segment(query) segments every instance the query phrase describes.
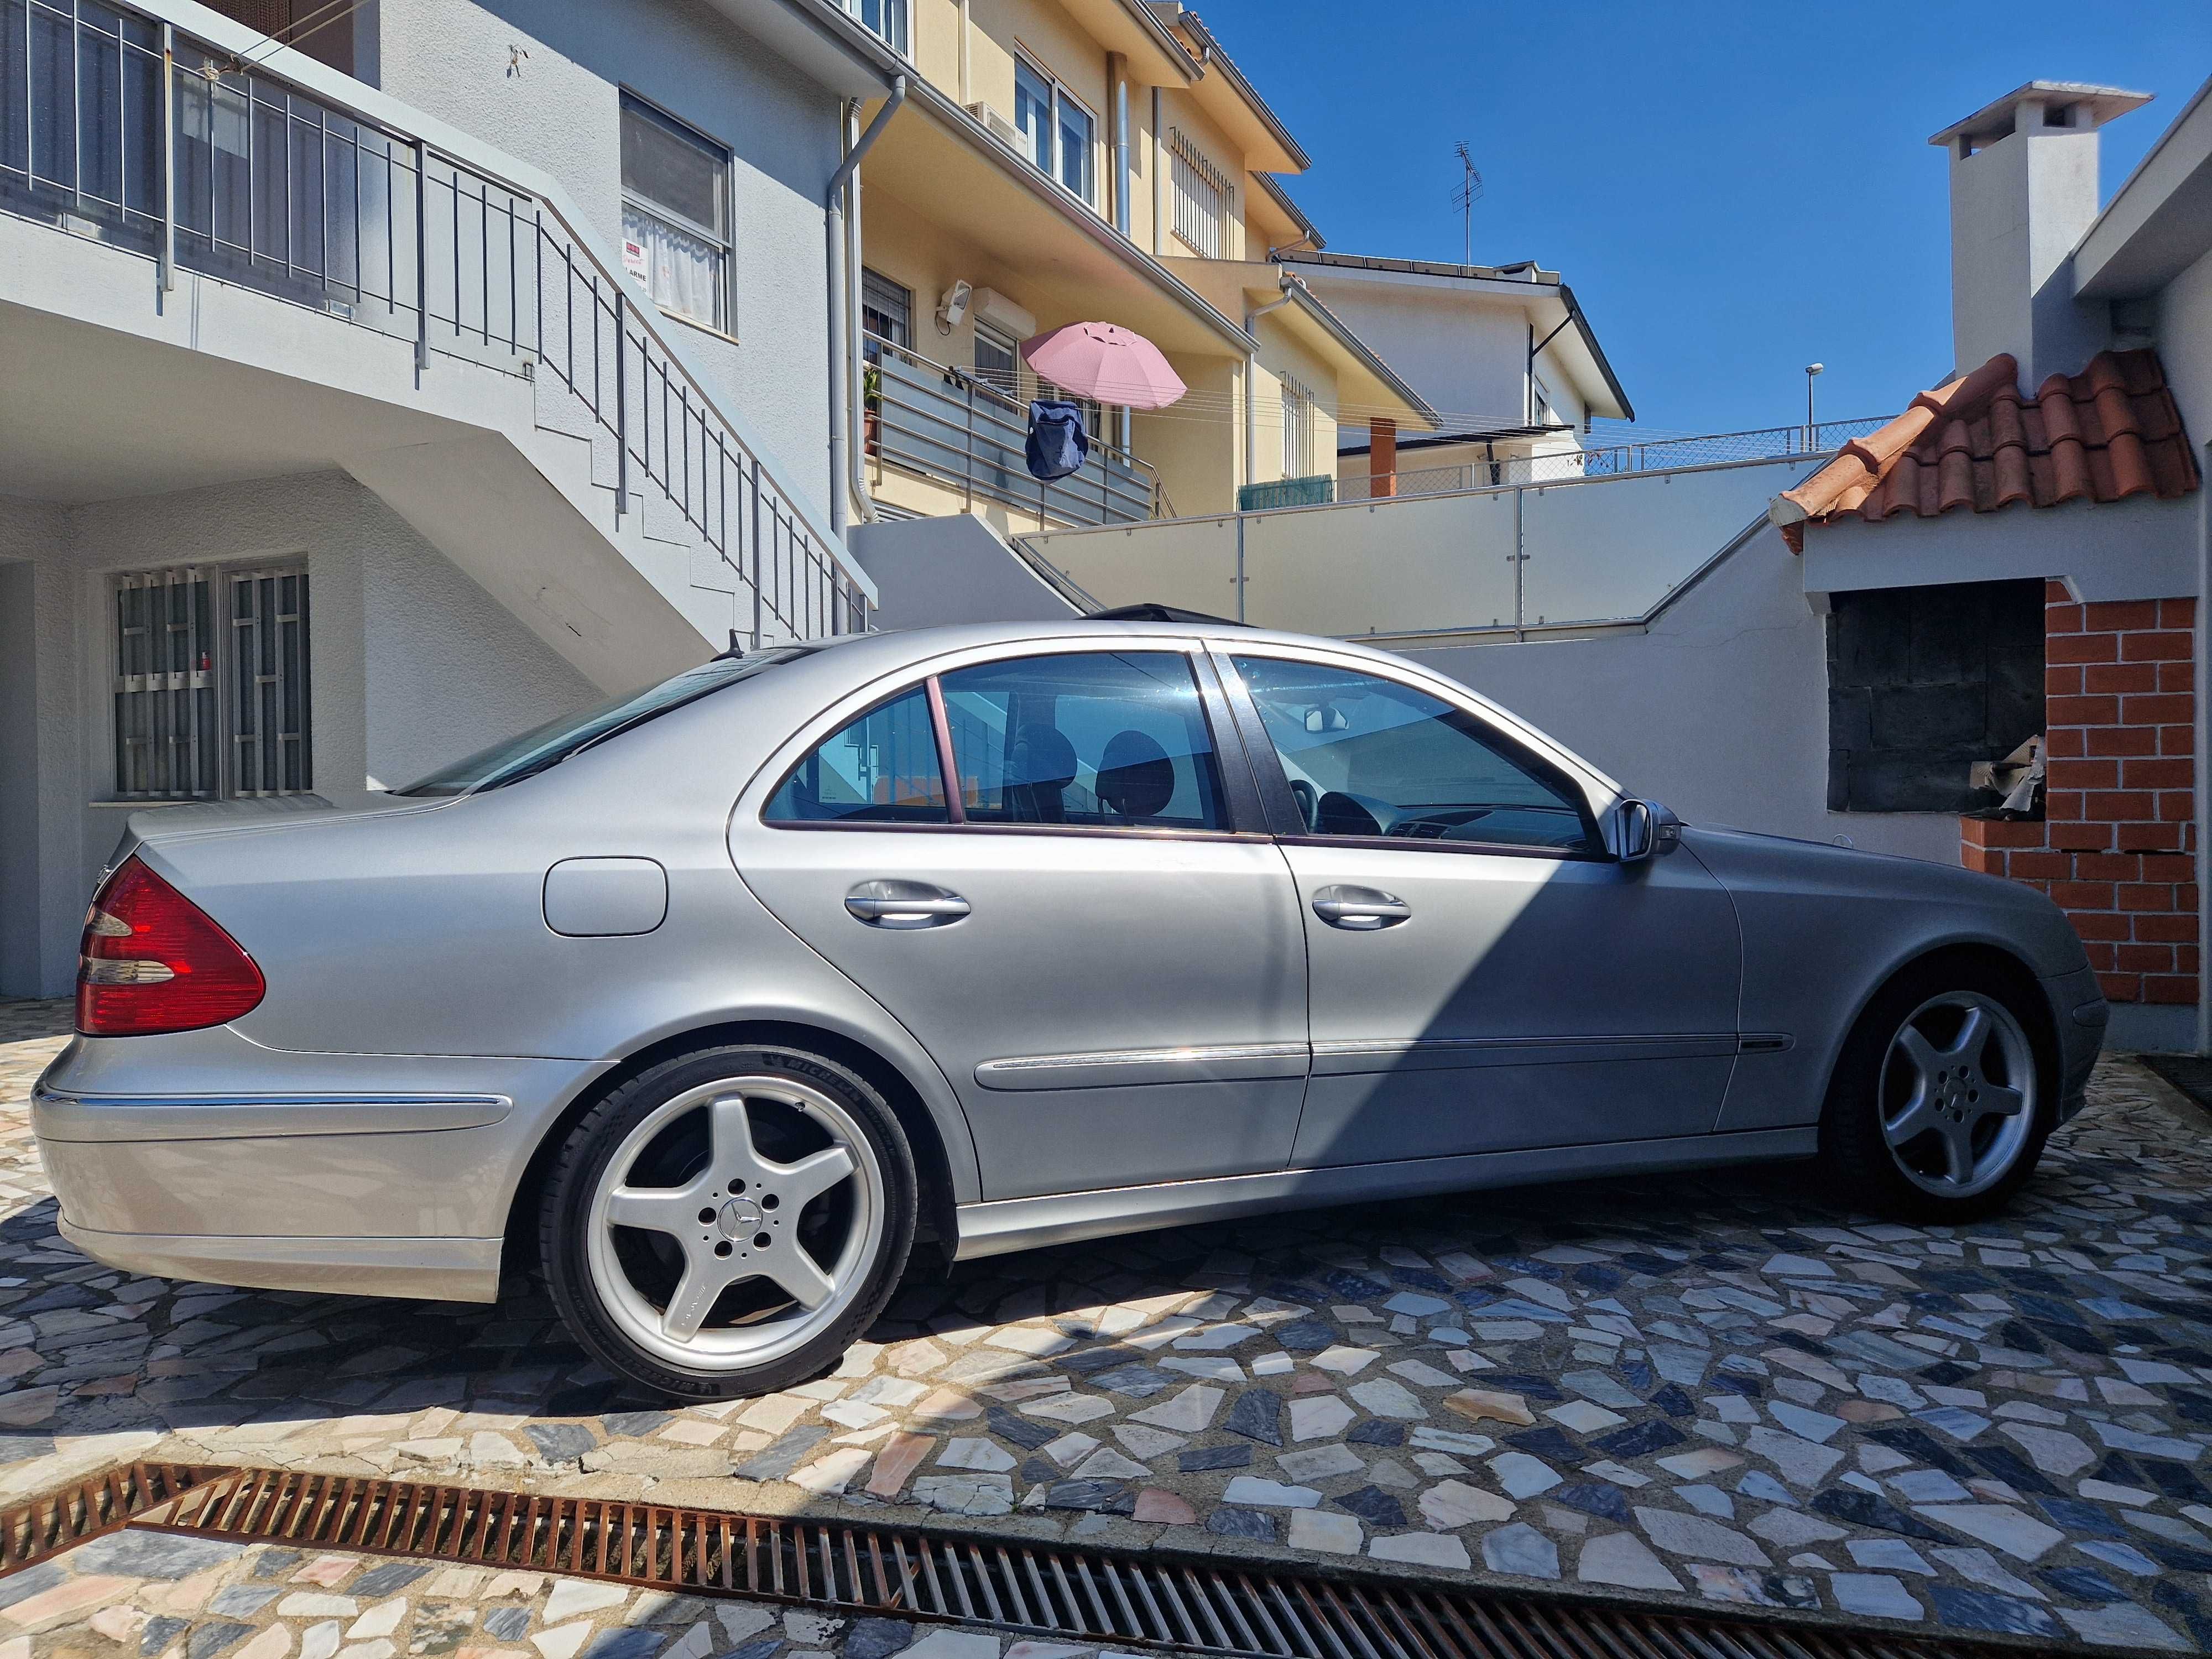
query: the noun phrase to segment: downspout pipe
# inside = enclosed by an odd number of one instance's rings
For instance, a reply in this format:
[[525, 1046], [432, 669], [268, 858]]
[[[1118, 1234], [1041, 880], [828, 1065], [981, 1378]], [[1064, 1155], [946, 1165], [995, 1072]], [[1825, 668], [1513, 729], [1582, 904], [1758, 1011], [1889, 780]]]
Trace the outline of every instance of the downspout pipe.
[[[1248, 487], [1256, 482], [1256, 407], [1257, 369], [1255, 348], [1244, 360], [1244, 483]], [[1306, 288], [1302, 279], [1285, 272], [1281, 278], [1281, 293], [1279, 298], [1245, 312], [1243, 320], [1244, 331], [1256, 340], [1255, 325], [1258, 319], [1291, 303], [1297, 290]]]
[[[902, 74], [894, 79], [886, 101], [831, 175], [824, 197], [827, 248], [830, 335], [830, 507], [831, 532], [842, 539], [849, 526], [852, 483], [858, 470], [852, 435], [857, 416], [859, 362], [852, 295], [857, 278], [857, 252], [848, 258], [847, 189], [857, 184], [856, 174], [860, 163], [908, 95], [908, 82]], [[841, 127], [848, 119], [841, 113]]]

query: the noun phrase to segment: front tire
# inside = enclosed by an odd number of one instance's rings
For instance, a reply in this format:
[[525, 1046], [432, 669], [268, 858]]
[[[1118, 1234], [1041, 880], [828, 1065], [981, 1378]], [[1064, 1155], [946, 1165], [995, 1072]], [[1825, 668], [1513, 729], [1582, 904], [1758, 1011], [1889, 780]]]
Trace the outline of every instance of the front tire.
[[1966, 1223], [2001, 1212], [2030, 1177], [2056, 1120], [2056, 1091], [2019, 990], [1968, 964], [1933, 963], [1906, 970], [1875, 996], [1850, 1034], [1832, 1079], [1820, 1126], [1820, 1164], [1843, 1191], [1880, 1212], [1917, 1223]]
[[850, 1070], [801, 1049], [727, 1046], [664, 1060], [615, 1090], [574, 1124], [556, 1157], [540, 1208], [541, 1253], [553, 1299], [573, 1334], [604, 1364], [653, 1391], [687, 1400], [721, 1399], [783, 1389], [820, 1373], [870, 1326], [897, 1285], [913, 1241], [916, 1212], [915, 1160], [898, 1121], [878, 1091]]

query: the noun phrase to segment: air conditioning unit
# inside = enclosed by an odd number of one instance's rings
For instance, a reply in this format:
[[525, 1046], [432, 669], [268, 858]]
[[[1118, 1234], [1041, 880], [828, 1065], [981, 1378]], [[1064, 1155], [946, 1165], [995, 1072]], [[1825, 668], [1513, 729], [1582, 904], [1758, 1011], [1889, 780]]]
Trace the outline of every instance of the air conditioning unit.
[[992, 288], [975, 288], [970, 297], [970, 310], [976, 319], [1000, 330], [1017, 341], [1028, 339], [1038, 331], [1033, 313]]
[[1021, 149], [1021, 136], [1012, 123], [984, 101], [976, 101], [967, 106], [968, 112], [995, 137], [1010, 148], [1018, 152]]

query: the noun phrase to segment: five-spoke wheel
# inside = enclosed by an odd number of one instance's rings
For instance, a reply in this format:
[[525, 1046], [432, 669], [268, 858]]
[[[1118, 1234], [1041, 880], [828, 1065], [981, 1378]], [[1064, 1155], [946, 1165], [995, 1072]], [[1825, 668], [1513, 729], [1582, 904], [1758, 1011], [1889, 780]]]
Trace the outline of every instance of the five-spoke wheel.
[[2026, 989], [1966, 965], [1937, 960], [1905, 971], [1874, 998], [1850, 1037], [1835, 1071], [1820, 1127], [1821, 1156], [1847, 1191], [1885, 1211], [1923, 1221], [1966, 1220], [1999, 1208], [2031, 1172], [2052, 1121], [2044, 1081], [2045, 1064], [2029, 1023], [2031, 983]]
[[681, 1376], [678, 1392], [730, 1394], [788, 1385], [843, 1349], [881, 1307], [912, 1239], [915, 1178], [897, 1121], [860, 1078], [820, 1058], [783, 1051], [722, 1050], [664, 1064], [611, 1096], [577, 1125], [547, 1190], [545, 1256], [556, 1297], [590, 1347], [629, 1375], [662, 1389]]
[[1881, 1083], [1883, 1136], [1899, 1171], [1914, 1184], [1943, 1197], [1969, 1197], [1991, 1188], [2011, 1170], [2028, 1141], [2034, 1118], [2035, 1072], [2030, 1042], [2018, 1018], [2002, 1003], [1978, 991], [1954, 991], [1932, 996], [1904, 1021], [1892, 1039]]

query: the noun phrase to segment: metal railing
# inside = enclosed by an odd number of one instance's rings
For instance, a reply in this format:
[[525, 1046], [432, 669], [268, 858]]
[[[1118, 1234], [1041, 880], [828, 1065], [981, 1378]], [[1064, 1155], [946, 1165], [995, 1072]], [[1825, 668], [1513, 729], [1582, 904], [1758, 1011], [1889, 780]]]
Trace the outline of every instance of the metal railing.
[[981, 372], [941, 365], [872, 333], [865, 340], [870, 366], [865, 404], [866, 449], [869, 459], [957, 489], [965, 509], [983, 500], [1037, 514], [1041, 522], [1085, 526], [1137, 521], [1157, 517], [1162, 495], [1151, 465], [1094, 434], [1084, 467], [1066, 477], [1045, 482], [1029, 474], [1025, 456], [1027, 404], [991, 383]]
[[637, 492], [649, 485], [736, 572], [751, 592], [753, 642], [866, 629], [867, 592], [830, 538], [817, 531], [667, 344], [659, 313], [598, 254], [554, 202], [319, 96], [136, 11], [85, 0], [0, 0], [0, 209], [52, 222], [154, 258], [166, 290], [180, 266], [412, 342], [418, 370], [441, 355], [559, 382], [613, 450], [617, 514], [638, 510]]
[[[1385, 496], [1431, 494], [1479, 488], [1550, 483], [1741, 461], [1826, 454], [1881, 427], [1888, 417], [1878, 416], [1820, 423], [1644, 441], [1592, 447], [1482, 459], [1448, 466], [1402, 470], [1389, 477], [1391, 488], [1376, 489], [1376, 481], [1362, 473], [1340, 479], [1337, 499], [1353, 501]], [[1468, 447], [1483, 446], [1486, 441], [1477, 435], [1460, 441]]]

